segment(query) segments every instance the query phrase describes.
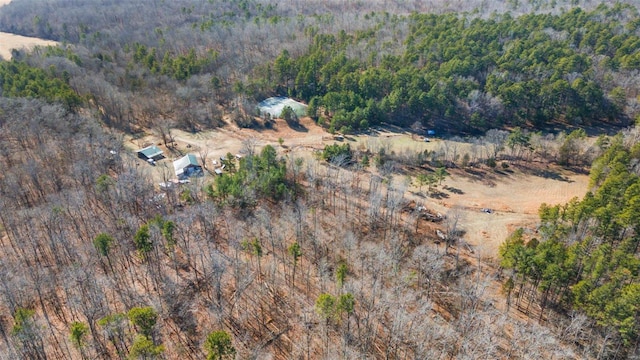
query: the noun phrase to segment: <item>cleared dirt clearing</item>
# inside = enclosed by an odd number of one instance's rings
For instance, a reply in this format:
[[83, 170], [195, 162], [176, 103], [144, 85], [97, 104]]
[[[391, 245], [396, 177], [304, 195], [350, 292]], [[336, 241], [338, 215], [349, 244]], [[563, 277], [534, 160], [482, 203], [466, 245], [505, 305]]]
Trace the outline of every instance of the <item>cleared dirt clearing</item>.
[[[538, 209], [542, 203], [553, 205], [566, 203], [574, 197], [582, 198], [588, 190], [589, 176], [568, 172], [558, 168], [553, 167], [543, 174], [556, 176], [543, 176], [525, 173], [516, 170], [510, 173], [497, 174], [488, 172], [483, 180], [475, 176], [471, 176], [463, 170], [457, 169], [450, 172], [451, 176], [446, 178], [439, 190], [444, 194], [440, 200], [429, 198], [425, 202], [444, 214], [455, 208], [459, 211], [461, 228], [465, 231], [464, 240], [471, 245], [484, 257], [497, 257], [498, 247], [510, 233], [519, 227], [534, 228], [538, 221]], [[490, 213], [481, 210], [490, 209]]]

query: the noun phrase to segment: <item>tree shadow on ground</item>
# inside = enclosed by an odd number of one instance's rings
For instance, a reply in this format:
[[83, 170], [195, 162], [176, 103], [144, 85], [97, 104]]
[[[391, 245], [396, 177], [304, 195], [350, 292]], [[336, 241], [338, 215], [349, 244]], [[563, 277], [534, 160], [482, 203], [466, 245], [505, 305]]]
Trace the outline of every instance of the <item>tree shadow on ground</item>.
[[449, 198], [449, 194], [436, 190], [430, 192], [429, 197], [435, 199], [441, 200], [442, 199]]
[[603, 122], [596, 122], [590, 125], [580, 124], [574, 125], [563, 123], [553, 123], [539, 129], [544, 133], [550, 133], [557, 134], [563, 131], [569, 133], [575, 130], [581, 129], [585, 130], [586, 134], [591, 137], [595, 137], [604, 134], [611, 136], [626, 128], [632, 124], [632, 119], [630, 119], [625, 117], [620, 119], [624, 121], [617, 123]]
[[472, 181], [485, 183], [490, 186], [495, 186], [497, 179], [497, 175], [501, 175], [508, 176], [508, 174], [498, 174], [494, 171], [485, 170], [477, 168], [466, 168], [458, 174]]
[[572, 183], [574, 181], [556, 171], [554, 171], [546, 169], [538, 169], [531, 172], [533, 175], [548, 179]]
[[571, 183], [575, 182], [566, 175], [562, 172], [571, 172], [577, 174], [589, 174], [584, 168], [578, 167], [573, 168], [571, 167], [562, 167], [550, 166], [552, 167], [546, 166], [519, 166], [519, 168], [523, 173], [547, 179]]
[[268, 120], [265, 120], [261, 123], [257, 122], [248, 128], [250, 128], [259, 133], [261, 133], [266, 130], [274, 131], [278, 131], [281, 127], [286, 125], [291, 129], [297, 132], [307, 133], [309, 130], [305, 125], [300, 122], [290, 121], [288, 122], [283, 119], [272, 119]]
[[509, 169], [503, 168], [501, 169], [494, 169], [493, 172], [499, 175], [506, 176], [508, 176], [514, 173], [514, 171]]
[[443, 189], [448, 191], [454, 194], [460, 195], [464, 195], [465, 193], [463, 190], [445, 185]]
[[302, 124], [303, 123], [292, 121], [288, 121], [287, 123], [292, 130], [299, 132], [305, 132], [305, 133], [309, 131], [309, 129]]

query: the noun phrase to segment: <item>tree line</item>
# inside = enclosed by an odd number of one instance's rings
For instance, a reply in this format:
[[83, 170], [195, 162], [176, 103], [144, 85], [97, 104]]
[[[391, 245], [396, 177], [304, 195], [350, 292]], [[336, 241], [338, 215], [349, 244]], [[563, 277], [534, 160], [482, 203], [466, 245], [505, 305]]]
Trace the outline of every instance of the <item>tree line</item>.
[[[574, 125], [585, 125], [601, 122], [623, 126], [632, 122], [639, 114], [635, 107], [628, 107], [628, 102], [635, 103], [635, 93], [633, 88], [608, 80], [639, 71], [638, 52], [640, 41], [637, 35], [638, 13], [635, 7], [618, 4], [611, 7], [603, 5], [590, 12], [576, 8], [558, 15], [546, 14], [531, 14], [513, 18], [510, 14], [496, 14], [486, 19], [457, 14], [414, 14], [406, 18], [372, 15], [379, 22], [377, 26], [352, 33], [309, 32], [311, 44], [306, 52], [299, 56], [293, 56], [285, 49], [273, 63], [262, 67], [249, 91], [264, 97], [265, 92], [283, 93], [309, 102], [309, 115], [336, 131], [349, 132], [365, 129], [381, 122], [409, 125], [417, 121], [429, 126], [438, 126], [456, 132], [486, 131], [491, 128], [508, 126], [549, 127], [558, 121]], [[378, 53], [380, 33], [390, 30], [404, 31], [403, 46], [393, 54]], [[358, 54], [354, 54], [353, 48], [361, 49]]]
[[239, 160], [239, 164], [236, 169], [234, 156], [229, 153], [223, 164], [226, 171], [216, 178], [214, 183], [208, 185], [207, 191], [210, 197], [214, 198], [223, 203], [230, 203], [243, 208], [251, 207], [261, 198], [268, 198], [276, 201], [281, 200], [288, 196], [292, 196], [296, 193], [295, 189], [296, 184], [287, 177], [287, 167], [284, 159], [278, 159], [276, 150], [268, 144], [257, 154], [249, 154]]
[[591, 170], [590, 185], [592, 189], [583, 199], [574, 199], [566, 204], [554, 206], [543, 204], [539, 210], [540, 224], [535, 232], [519, 229], [510, 236], [500, 248], [501, 264], [507, 272], [508, 278], [505, 283], [507, 301], [520, 308], [529, 310], [531, 303], [540, 306], [540, 319], [547, 316], [547, 312], [560, 312], [574, 309], [592, 318], [606, 338], [599, 352], [609, 357], [619, 358], [638, 353], [638, 316], [640, 312], [638, 298], [640, 262], [638, 258], [638, 220], [637, 211], [639, 178], [637, 171], [638, 154], [637, 129], [632, 129], [602, 141], [603, 153], [596, 159]]

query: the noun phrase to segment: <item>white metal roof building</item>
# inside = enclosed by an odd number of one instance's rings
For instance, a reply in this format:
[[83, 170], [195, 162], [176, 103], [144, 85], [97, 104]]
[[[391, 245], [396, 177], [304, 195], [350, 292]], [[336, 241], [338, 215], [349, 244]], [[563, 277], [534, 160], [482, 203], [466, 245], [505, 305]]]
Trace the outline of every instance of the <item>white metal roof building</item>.
[[174, 167], [176, 175], [179, 179], [182, 179], [193, 176], [204, 176], [202, 166], [200, 166], [195, 155], [193, 154], [187, 154], [187, 155], [173, 162]]

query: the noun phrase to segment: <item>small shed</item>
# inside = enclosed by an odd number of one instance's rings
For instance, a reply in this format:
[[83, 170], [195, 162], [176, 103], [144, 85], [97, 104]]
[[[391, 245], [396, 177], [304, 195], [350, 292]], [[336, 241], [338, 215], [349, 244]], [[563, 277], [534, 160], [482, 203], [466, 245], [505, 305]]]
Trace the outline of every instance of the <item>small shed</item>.
[[204, 174], [202, 166], [200, 166], [195, 155], [193, 154], [187, 154], [187, 155], [173, 162], [174, 167], [176, 175], [179, 179], [184, 179], [193, 176], [203, 176]]
[[138, 157], [146, 161], [153, 160], [155, 161], [160, 160], [164, 158], [163, 151], [155, 145], [151, 145], [151, 146], [146, 147], [137, 151], [137, 153]]

